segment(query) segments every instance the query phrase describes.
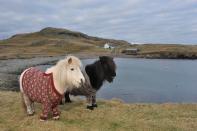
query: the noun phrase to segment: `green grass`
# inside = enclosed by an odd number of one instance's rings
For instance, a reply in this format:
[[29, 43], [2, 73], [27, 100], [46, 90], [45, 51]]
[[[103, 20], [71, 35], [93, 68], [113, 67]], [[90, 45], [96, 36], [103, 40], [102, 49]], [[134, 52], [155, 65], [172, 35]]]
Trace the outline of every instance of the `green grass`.
[[92, 111], [85, 109], [85, 101], [80, 100], [76, 100], [72, 103], [59, 106], [62, 113], [61, 114], [60, 120], [55, 121], [51, 119], [45, 122], [39, 122], [39, 115], [41, 111], [41, 105], [36, 103], [36, 114], [33, 116], [27, 116], [22, 108], [20, 94], [21, 93], [13, 92], [0, 91], [0, 103], [1, 107], [0, 120], [0, 130], [3, 131], [52, 131], [50, 130], [59, 131], [63, 131], [67, 130], [78, 131], [84, 130], [87, 131], [101, 131], [99, 130], [108, 131], [120, 130], [149, 131], [197, 131], [197, 104], [146, 104], [125, 104], [118, 100], [109, 100], [111, 101], [100, 100], [98, 103], [99, 107]]

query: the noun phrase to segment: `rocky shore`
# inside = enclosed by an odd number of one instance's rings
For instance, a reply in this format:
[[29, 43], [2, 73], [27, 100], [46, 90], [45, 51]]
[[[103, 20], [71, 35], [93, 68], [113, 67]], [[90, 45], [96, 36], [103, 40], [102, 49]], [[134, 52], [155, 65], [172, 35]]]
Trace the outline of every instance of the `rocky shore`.
[[[26, 59], [14, 59], [0, 60], [0, 90], [6, 90], [15, 91], [19, 91], [19, 86], [18, 79], [19, 81], [19, 76], [24, 69], [34, 66], [45, 65], [54, 65], [58, 60], [62, 59], [67, 55], [73, 55], [71, 54], [65, 54], [65, 55], [49, 57], [38, 57]], [[98, 54], [73, 54], [76, 56], [81, 59], [95, 58], [99, 56]]]
[[[43, 57], [38, 57], [26, 59], [13, 59], [1, 60], [0, 58], [0, 90], [6, 90], [17, 91], [19, 90], [19, 86], [18, 81], [20, 73], [25, 69], [29, 67], [43, 65], [52, 65], [56, 63], [59, 59], [63, 59], [67, 54], [59, 56]], [[101, 55], [106, 55], [114, 57], [125, 58], [137, 58], [160, 59], [183, 59], [185, 58], [164, 57], [166, 58], [161, 57], [157, 57], [148, 55], [149, 56], [143, 55], [135, 55], [137, 56], [132, 55], [128, 55], [120, 54], [122, 55], [106, 54], [107, 53], [100, 54], [84, 53], [80, 53], [78, 54], [73, 54], [76, 56], [80, 58], [81, 59], [96, 58]]]
[[8, 90], [17, 91], [19, 90], [18, 79], [21, 72], [26, 68], [33, 66], [49, 64], [52, 64], [58, 60], [64, 57], [65, 56], [58, 56], [56, 57], [40, 57], [28, 59], [16, 59], [0, 60], [0, 89], [3, 90]]

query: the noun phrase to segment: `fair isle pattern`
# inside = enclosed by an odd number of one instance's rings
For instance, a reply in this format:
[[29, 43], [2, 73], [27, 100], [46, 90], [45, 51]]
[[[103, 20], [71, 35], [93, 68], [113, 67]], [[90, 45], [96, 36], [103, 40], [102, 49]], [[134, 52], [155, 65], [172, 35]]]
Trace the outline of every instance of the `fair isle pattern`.
[[42, 119], [46, 119], [50, 111], [52, 111], [54, 116], [60, 115], [59, 114], [59, 110], [58, 112], [57, 107], [62, 98], [62, 96], [55, 88], [53, 80], [53, 75], [52, 73], [48, 74], [45, 73], [36, 68], [32, 67], [31, 66], [24, 74], [22, 80], [22, 85], [24, 93], [29, 97], [32, 102], [36, 102], [41, 103], [43, 104], [43, 108]]

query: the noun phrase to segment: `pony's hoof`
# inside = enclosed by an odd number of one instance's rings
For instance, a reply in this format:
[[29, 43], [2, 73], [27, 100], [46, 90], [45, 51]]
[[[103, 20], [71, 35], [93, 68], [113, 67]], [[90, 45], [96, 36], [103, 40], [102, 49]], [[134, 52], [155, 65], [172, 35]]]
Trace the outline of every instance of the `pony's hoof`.
[[54, 116], [53, 119], [55, 120], [59, 120], [60, 116], [58, 115], [56, 116]]
[[35, 112], [36, 111], [30, 111], [32, 112], [27, 112], [28, 117], [29, 116], [33, 116]]
[[90, 110], [94, 110], [94, 107], [92, 106], [87, 106], [86, 108]]
[[72, 103], [72, 101], [70, 100], [65, 100], [65, 103]]
[[45, 122], [47, 120], [41, 119], [40, 120], [41, 122]]
[[35, 115], [33, 114], [35, 113], [29, 113], [26, 115], [31, 116]]
[[40, 121], [46, 121], [47, 119], [48, 118], [44, 116], [40, 116]]
[[60, 101], [59, 105], [60, 103], [60, 105], [64, 105], [63, 101]]
[[97, 108], [99, 106], [96, 104], [92, 104], [92, 106]]

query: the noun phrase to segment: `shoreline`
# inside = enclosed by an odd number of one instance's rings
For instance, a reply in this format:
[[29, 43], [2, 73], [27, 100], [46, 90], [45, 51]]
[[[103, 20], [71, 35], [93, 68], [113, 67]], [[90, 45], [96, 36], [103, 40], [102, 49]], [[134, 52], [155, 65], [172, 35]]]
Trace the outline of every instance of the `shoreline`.
[[[18, 59], [13, 59], [1, 60], [0, 58], [0, 90], [11, 90], [16, 91], [19, 89], [18, 86], [18, 78], [20, 74], [24, 69], [32, 66], [47, 65], [51, 65], [56, 63], [59, 59], [63, 59], [66, 55], [73, 55], [81, 59], [93, 59], [97, 58], [102, 55], [111, 56], [117, 58], [123, 58], [142, 59], [148, 59], [146, 58], [139, 57], [135, 57], [128, 55], [119, 55], [121, 54], [116, 55], [108, 53], [94, 53], [96, 54], [90, 53], [74, 53], [72, 54], [68, 54], [56, 56], [47, 56], [37, 57], [24, 59], [16, 58]], [[179, 60], [189, 60], [187, 59], [176, 59]], [[173, 58], [172, 60], [174, 60]]]
[[128, 58], [145, 59], [164, 59], [181, 60], [197, 60], [197, 58], [189, 57], [175, 57], [167, 56], [163, 57], [157, 56], [152, 55], [152, 56], [148, 54], [144, 55], [138, 54], [140, 55], [135, 55], [119, 54], [115, 54], [107, 52], [108, 53], [86, 53], [82, 52], [80, 53], [71, 53], [58, 55], [50, 56], [45, 55], [29, 57], [21, 57], [1, 58], [0, 56], [0, 61], [13, 60], [25, 60], [29, 59], [44, 58], [60, 58], [68, 55], [72, 55], [76, 56], [81, 59], [92, 59], [96, 58], [100, 56], [109, 56], [117, 58]]

